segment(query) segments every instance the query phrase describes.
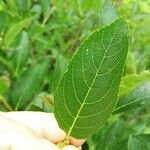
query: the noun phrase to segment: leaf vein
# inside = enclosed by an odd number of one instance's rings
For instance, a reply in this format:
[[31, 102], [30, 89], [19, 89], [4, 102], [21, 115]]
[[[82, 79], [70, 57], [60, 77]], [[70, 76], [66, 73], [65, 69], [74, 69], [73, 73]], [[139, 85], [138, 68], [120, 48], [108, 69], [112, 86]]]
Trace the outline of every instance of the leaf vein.
[[109, 93], [114, 82], [116, 78], [117, 76], [118, 78], [119, 72], [114, 78], [112, 81], [112, 82], [108, 90], [103, 97], [96, 101], [87, 103], [86, 101], [85, 105], [89, 105], [94, 104], [99, 102], [106, 97], [108, 93]]
[[[65, 106], [66, 109], [72, 118], [75, 118], [72, 114], [68, 108], [67, 104], [66, 103], [64, 92], [64, 87], [63, 89], [63, 99]], [[64, 82], [63, 86], [65, 87], [65, 79]]]
[[92, 115], [82, 116], [78, 116], [78, 118], [87, 118], [99, 115], [106, 110], [111, 106], [113, 106], [111, 105], [115, 102], [112, 101], [106, 108], [101, 111], [97, 113]]
[[85, 83], [85, 84], [89, 89], [89, 84], [88, 86], [85, 76], [84, 66], [83, 61], [83, 54], [84, 50], [82, 53], [82, 59], [81, 57], [82, 61], [82, 73], [83, 79]]
[[75, 95], [76, 100], [81, 104], [82, 104], [79, 99], [76, 92], [75, 87], [73, 80], [74, 76], [73, 78], [73, 68], [72, 70], [72, 79], [71, 77], [73, 87], [73, 91]]

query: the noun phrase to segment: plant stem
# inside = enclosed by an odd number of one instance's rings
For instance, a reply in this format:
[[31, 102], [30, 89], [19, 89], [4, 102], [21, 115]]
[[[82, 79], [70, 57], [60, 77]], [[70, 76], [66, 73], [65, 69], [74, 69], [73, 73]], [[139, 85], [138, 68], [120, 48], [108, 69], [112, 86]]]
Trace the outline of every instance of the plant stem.
[[54, 8], [53, 6], [51, 10], [46, 17], [44, 19], [42, 23], [43, 28], [49, 18], [56, 8], [54, 5]]
[[0, 100], [4, 106], [8, 111], [13, 111], [12, 107], [9, 105], [6, 99], [3, 99], [5, 98], [0, 95]]
[[77, 0], [78, 10], [80, 16], [83, 17], [82, 5], [81, 4], [80, 0]]
[[69, 145], [70, 141], [71, 140], [66, 138], [65, 140], [57, 144], [57, 145], [59, 148], [61, 150], [64, 146]]

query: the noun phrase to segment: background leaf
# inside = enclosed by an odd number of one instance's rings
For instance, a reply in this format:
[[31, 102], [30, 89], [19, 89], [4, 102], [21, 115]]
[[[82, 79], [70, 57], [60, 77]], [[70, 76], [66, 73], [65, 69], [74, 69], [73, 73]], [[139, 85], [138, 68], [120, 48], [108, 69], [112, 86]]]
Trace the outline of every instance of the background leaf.
[[105, 26], [111, 23], [115, 20], [116, 20], [118, 16], [117, 15], [116, 9], [112, 3], [111, 0], [105, 0], [102, 6], [99, 17], [100, 21], [100, 25], [103, 26]]
[[1, 95], [5, 93], [6, 93], [6, 92], [8, 88], [10, 83], [9, 82], [8, 78], [7, 78], [4, 76], [0, 76], [0, 95]]
[[23, 69], [24, 66], [27, 62], [29, 55], [29, 43], [28, 34], [24, 31], [21, 36], [20, 40], [19, 45], [16, 49], [12, 57], [12, 62], [15, 74], [15, 76], [17, 76], [19, 72]]
[[[122, 121], [118, 121], [114, 123], [107, 129], [107, 130], [99, 139], [96, 145], [96, 146], [95, 150], [101, 150], [99, 149], [108, 150], [113, 150], [113, 149], [115, 150], [114, 146], [115, 148], [119, 143], [120, 145], [120, 141], [124, 141], [124, 140], [128, 139], [128, 137], [132, 134], [136, 132], [134, 130], [130, 128], [125, 126], [125, 125]], [[125, 145], [124, 146], [125, 148]]]
[[30, 17], [28, 18], [27, 18], [11, 26], [9, 30], [7, 32], [4, 39], [4, 42], [6, 46], [9, 46], [20, 32], [21, 32], [22, 29], [28, 25], [29, 25], [29, 24], [31, 21], [31, 17]]
[[150, 81], [148, 81], [144, 83], [135, 88], [135, 89], [128, 94], [119, 98], [118, 102], [116, 106], [115, 113], [118, 113], [129, 110], [134, 109], [146, 104], [150, 104]]
[[0, 36], [2, 31], [3, 31], [6, 26], [7, 22], [7, 16], [8, 18], [7, 13], [3, 12], [5, 11], [0, 11]]
[[69, 59], [68, 61], [67, 58], [63, 57], [65, 56], [59, 55], [56, 60], [55, 68], [53, 73], [52, 76], [50, 87], [51, 88], [51, 92], [54, 93], [55, 89], [56, 89], [57, 85], [63, 74], [66, 70], [69, 63]]
[[51, 5], [49, 0], [39, 0], [39, 1], [41, 5], [44, 17], [47, 17], [45, 16], [49, 15], [51, 9]]
[[129, 139], [128, 146], [128, 150], [149, 150], [150, 148], [150, 143], [149, 138], [150, 140], [150, 135], [148, 134], [143, 134], [139, 135], [132, 135]]
[[79, 48], [76, 54], [70, 64], [67, 71], [63, 76], [56, 90], [54, 98], [55, 110], [54, 110], [56, 118], [61, 128], [65, 130], [67, 134], [77, 138], [84, 138], [88, 137], [98, 130], [106, 121], [112, 112], [116, 103], [117, 99], [118, 91], [124, 65], [128, 49], [128, 31], [127, 26], [123, 18], [120, 18], [110, 25], [106, 27], [96, 31], [84, 41]]
[[146, 81], [150, 81], [150, 72], [148, 71], [144, 71], [139, 74], [134, 74], [127, 76], [123, 77], [121, 81], [120, 87], [119, 96], [125, 95], [132, 91], [133, 89], [142, 83]]
[[127, 56], [125, 69], [124, 73], [125, 71], [125, 76], [133, 74], [136, 74], [137, 72], [135, 60], [133, 53], [131, 53], [130, 50]]
[[31, 99], [35, 93], [35, 91], [39, 89], [41, 85], [41, 83], [44, 79], [44, 77], [47, 71], [48, 67], [48, 60], [44, 60], [44, 61], [34, 66], [33, 66], [23, 73], [20, 77], [14, 84], [13, 88], [11, 92], [11, 100], [12, 104], [15, 108], [17, 110], [25, 106]]
[[34, 98], [34, 99], [31, 104], [30, 104], [28, 108], [25, 109], [29, 111], [33, 110], [31, 111], [38, 111], [36, 110], [47, 112], [51, 112], [51, 114], [54, 110], [54, 105], [53, 107], [54, 102], [54, 98], [53, 95], [51, 95], [45, 92], [40, 93], [37, 97]]
[[21, 14], [23, 14], [29, 10], [29, 7], [31, 2], [30, 1], [32, 0], [25, 0], [27, 1], [21, 0], [23, 1], [17, 0], [15, 0], [15, 2]]

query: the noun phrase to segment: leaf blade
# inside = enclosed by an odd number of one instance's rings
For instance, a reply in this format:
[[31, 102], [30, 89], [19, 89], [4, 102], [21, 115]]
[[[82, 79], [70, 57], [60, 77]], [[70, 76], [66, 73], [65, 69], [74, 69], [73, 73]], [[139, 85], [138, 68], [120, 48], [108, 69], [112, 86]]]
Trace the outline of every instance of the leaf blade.
[[[77, 138], [85, 138], [89, 136], [95, 132], [98, 128], [104, 124], [114, 108], [115, 104], [117, 100], [117, 96], [118, 90], [127, 53], [128, 41], [128, 35], [127, 37], [128, 30], [124, 19], [120, 18], [110, 25], [103, 28], [95, 32], [88, 38], [87, 38], [79, 48], [76, 54], [70, 64], [67, 71], [63, 76], [57, 87], [55, 94], [55, 100], [54, 102], [55, 106], [55, 110], [54, 110], [56, 118], [61, 128], [65, 130], [68, 136], [73, 136]], [[115, 39], [117, 37], [122, 40], [118, 43]], [[110, 101], [110, 96], [114, 97]], [[122, 43], [125, 43], [123, 48]], [[107, 36], [109, 33], [109, 37]]]
[[17, 110], [25, 106], [30, 101], [34, 94], [37, 89], [39, 89], [44, 78], [47, 72], [48, 67], [48, 63], [49, 63], [48, 59], [44, 60], [41, 60], [43, 61], [39, 63], [33, 66], [32, 66], [27, 70], [18, 78], [14, 84], [14, 85], [11, 91], [11, 102], [13, 107]]
[[26, 26], [30, 24], [32, 18], [30, 17], [25, 19], [24, 19], [21, 21], [11, 26], [11, 28], [7, 31], [5, 36], [4, 39], [4, 43], [7, 47], [10, 46], [10, 45], [16, 37], [21, 31], [22, 29], [26, 27]]
[[139, 135], [134, 135], [130, 136], [129, 140], [128, 141], [128, 150], [144, 150], [142, 149], [146, 150], [149, 150], [150, 146], [149, 140], [150, 136], [149, 134], [143, 134]]
[[127, 76], [123, 77], [121, 81], [119, 93], [119, 96], [125, 95], [129, 93], [130, 92], [139, 85], [143, 83], [143, 82], [150, 81], [150, 73], [147, 69], [147, 71], [144, 71], [139, 74], [134, 74]]
[[112, 3], [111, 0], [105, 0], [103, 4], [99, 15], [100, 23], [101, 26], [105, 26], [111, 23], [117, 19], [118, 17], [117, 12], [115, 7]]
[[19, 74], [23, 68], [26, 64], [28, 59], [29, 53], [29, 38], [27, 32], [23, 31], [22, 36], [21, 34], [21, 39], [20, 39], [18, 47], [17, 47], [15, 52], [13, 54], [11, 60], [12, 58], [12, 61], [13, 67], [15, 71], [13, 72], [15, 72], [15, 76], [18, 76], [18, 72]]
[[150, 81], [146, 81], [148, 82], [143, 82], [145, 83], [141, 84], [134, 89], [128, 94], [119, 98], [118, 102], [116, 106], [116, 108], [114, 112], [115, 113], [119, 113], [130, 110], [137, 108], [145, 104], [149, 104], [150, 102]]

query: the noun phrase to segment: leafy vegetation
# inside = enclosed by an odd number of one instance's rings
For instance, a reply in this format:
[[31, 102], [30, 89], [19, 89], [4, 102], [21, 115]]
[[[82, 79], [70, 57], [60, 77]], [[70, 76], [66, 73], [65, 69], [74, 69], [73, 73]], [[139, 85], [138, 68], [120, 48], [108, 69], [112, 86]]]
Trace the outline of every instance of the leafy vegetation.
[[[22, 110], [54, 112], [60, 127], [68, 133], [67, 141], [70, 135], [79, 138], [87, 138], [87, 142], [83, 145], [83, 149], [97, 150], [101, 149], [106, 150], [116, 150], [122, 148], [122, 150], [150, 150], [150, 104], [150, 38], [149, 40], [150, 31], [149, 27], [150, 23], [150, 4], [149, 0], [114, 0], [113, 3], [109, 0], [102, 1], [100, 0], [77, 0], [73, 1], [67, 0], [65, 2], [62, 0], [1, 0], [0, 3], [0, 111], [18, 111]], [[129, 27], [129, 32], [127, 29], [127, 24]], [[126, 60], [127, 51], [128, 55]]]

